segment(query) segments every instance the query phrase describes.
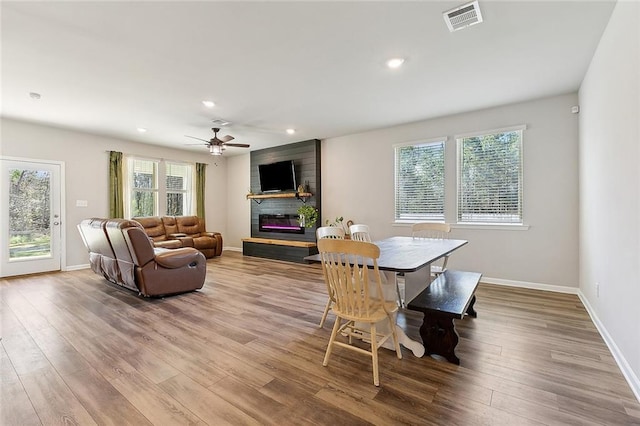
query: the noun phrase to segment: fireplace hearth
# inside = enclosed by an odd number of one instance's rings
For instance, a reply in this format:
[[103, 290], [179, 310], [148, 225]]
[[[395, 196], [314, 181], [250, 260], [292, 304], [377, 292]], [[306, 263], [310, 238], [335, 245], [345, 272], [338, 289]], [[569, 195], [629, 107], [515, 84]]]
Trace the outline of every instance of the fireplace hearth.
[[264, 232], [286, 233], [305, 234], [305, 229], [298, 223], [298, 214], [259, 214], [259, 231]]

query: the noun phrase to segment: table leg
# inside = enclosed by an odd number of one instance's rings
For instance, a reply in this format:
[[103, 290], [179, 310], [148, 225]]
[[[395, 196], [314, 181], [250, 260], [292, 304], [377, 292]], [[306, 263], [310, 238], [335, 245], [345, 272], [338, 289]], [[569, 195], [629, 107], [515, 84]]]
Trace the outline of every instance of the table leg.
[[[420, 342], [410, 339], [402, 328], [396, 324], [396, 331], [400, 344], [410, 350], [411, 350], [415, 357], [422, 357], [425, 352], [424, 346]], [[383, 286], [383, 291], [385, 300], [396, 300], [395, 278], [396, 280], [395, 272], [383, 271], [386, 278], [386, 285]], [[382, 346], [383, 347], [395, 351], [392, 339], [388, 339]], [[382, 330], [387, 330], [381, 325], [377, 326]], [[394, 322], [397, 317], [397, 311], [394, 315]]]
[[428, 264], [414, 272], [407, 272], [404, 274], [405, 288], [405, 294], [404, 301], [405, 305], [411, 301], [427, 287], [431, 283], [432, 279], [430, 271], [432, 265]]
[[459, 337], [454, 326], [454, 318], [447, 316], [443, 316], [431, 314], [425, 314], [422, 325], [420, 329], [420, 333], [428, 354], [434, 354], [442, 356], [450, 362], [459, 365], [460, 361], [455, 352], [455, 348], [459, 340]]

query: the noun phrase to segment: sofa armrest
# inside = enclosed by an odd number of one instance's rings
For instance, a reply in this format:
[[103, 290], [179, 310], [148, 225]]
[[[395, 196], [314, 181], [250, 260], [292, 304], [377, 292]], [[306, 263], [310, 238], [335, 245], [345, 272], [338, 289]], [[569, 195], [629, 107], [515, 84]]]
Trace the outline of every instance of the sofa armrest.
[[218, 241], [217, 242], [215, 253], [216, 256], [220, 256], [222, 252], [223, 245], [223, 241], [222, 234], [218, 232], [204, 232], [203, 231], [202, 236], [206, 236], [214, 238]]
[[217, 235], [221, 235], [220, 233], [216, 232], [203, 232], [202, 231], [201, 236], [206, 236], [215, 238]]
[[203, 258], [198, 250], [191, 248], [182, 248], [180, 249], [176, 249], [160, 253], [155, 256], [155, 261], [164, 268], [173, 269], [185, 267], [193, 263], [194, 265]]

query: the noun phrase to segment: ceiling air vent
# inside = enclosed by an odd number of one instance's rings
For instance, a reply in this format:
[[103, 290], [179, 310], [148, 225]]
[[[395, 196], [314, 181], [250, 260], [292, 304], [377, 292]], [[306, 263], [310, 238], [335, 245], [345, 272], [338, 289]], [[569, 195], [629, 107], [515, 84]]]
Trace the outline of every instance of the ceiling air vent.
[[444, 19], [450, 31], [453, 32], [481, 22], [483, 21], [478, 2], [477, 0], [444, 12], [443, 15]]
[[221, 127], [226, 126], [231, 124], [229, 121], [221, 119], [212, 119], [211, 122], [215, 127]]

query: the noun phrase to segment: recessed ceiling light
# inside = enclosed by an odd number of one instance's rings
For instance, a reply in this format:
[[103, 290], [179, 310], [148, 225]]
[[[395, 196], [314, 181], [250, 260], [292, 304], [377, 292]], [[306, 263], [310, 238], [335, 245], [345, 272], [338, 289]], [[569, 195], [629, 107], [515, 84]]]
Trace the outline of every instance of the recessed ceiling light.
[[30, 92], [29, 95], [32, 99], [37, 100], [41, 99], [41, 95], [38, 93], [34, 92]]
[[137, 127], [137, 131], [140, 133], [146, 133], [147, 131], [147, 129], [142, 127]]
[[290, 135], [291, 135], [295, 134], [296, 130], [292, 128], [288, 128], [287, 130], [286, 128], [286, 133]]
[[205, 107], [209, 108], [213, 108], [215, 105], [216, 104], [212, 101], [208, 100], [203, 100], [202, 103]]
[[393, 58], [389, 60], [386, 63], [388, 67], [393, 69], [398, 68], [404, 63], [405, 59], [403, 58]]

